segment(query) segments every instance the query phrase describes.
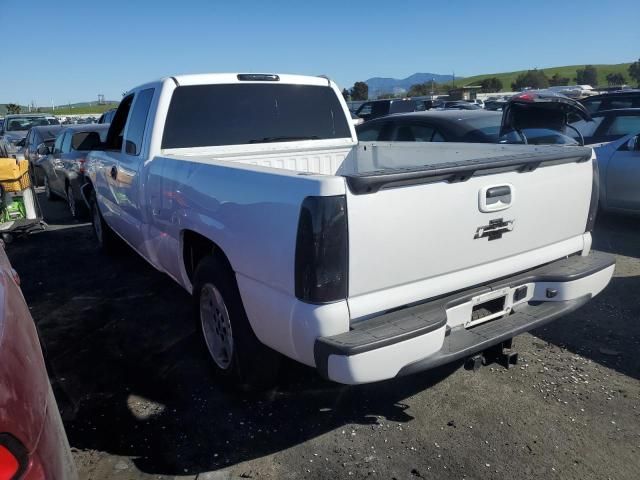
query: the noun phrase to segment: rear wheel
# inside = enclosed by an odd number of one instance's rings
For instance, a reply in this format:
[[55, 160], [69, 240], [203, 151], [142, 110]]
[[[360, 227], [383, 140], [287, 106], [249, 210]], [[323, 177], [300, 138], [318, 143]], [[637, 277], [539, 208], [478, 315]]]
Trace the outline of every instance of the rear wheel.
[[218, 258], [210, 256], [203, 259], [198, 265], [195, 272], [193, 294], [197, 329], [202, 332], [202, 338], [213, 362], [213, 366], [218, 375], [230, 381], [243, 390], [247, 391], [262, 390], [273, 386], [277, 379], [280, 355], [260, 342], [253, 332], [242, 303], [234, 275], [228, 266]]
[[113, 230], [108, 225], [105, 221], [100, 212], [96, 197], [93, 191], [90, 198], [91, 212], [91, 217], [94, 234], [100, 248], [107, 253], [112, 253], [119, 247], [119, 239]]

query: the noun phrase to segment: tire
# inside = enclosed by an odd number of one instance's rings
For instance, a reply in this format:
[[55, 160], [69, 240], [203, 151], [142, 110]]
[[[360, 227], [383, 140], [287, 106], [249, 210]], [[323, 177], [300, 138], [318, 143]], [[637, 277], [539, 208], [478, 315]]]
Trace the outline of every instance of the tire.
[[93, 191], [90, 198], [91, 212], [91, 218], [94, 235], [100, 249], [107, 253], [114, 253], [119, 249], [121, 242], [119, 238], [112, 229], [108, 226], [100, 212], [96, 197]]
[[45, 173], [43, 181], [45, 190], [45, 195], [47, 200], [51, 201], [55, 201], [59, 199], [59, 198], [50, 188], [48, 176]]
[[70, 212], [73, 218], [79, 220], [87, 217], [86, 208], [81, 202], [77, 202], [73, 193], [73, 190], [70, 184], [67, 184], [66, 188], [67, 204]]
[[253, 332], [245, 312], [234, 275], [230, 268], [217, 257], [207, 256], [199, 263], [195, 271], [193, 293], [196, 327], [212, 360], [213, 367], [218, 376], [244, 391], [255, 391], [264, 390], [276, 384], [281, 356], [260, 342]]

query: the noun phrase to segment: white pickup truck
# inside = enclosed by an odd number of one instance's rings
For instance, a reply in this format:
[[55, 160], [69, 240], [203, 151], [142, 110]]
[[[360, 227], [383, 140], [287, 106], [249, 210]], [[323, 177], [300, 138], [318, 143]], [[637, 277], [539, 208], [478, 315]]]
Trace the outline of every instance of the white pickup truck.
[[589, 250], [598, 197], [593, 150], [583, 147], [434, 143], [359, 143], [338, 87], [326, 78], [268, 74], [208, 74], [171, 77], [137, 87], [125, 95], [110, 126], [107, 142], [87, 157], [88, 182], [82, 191], [90, 206], [96, 238], [105, 249], [121, 238], [157, 269], [167, 274], [193, 295], [197, 321], [217, 370], [243, 385], [264, 386], [273, 381], [280, 353], [315, 368], [326, 378], [347, 384], [372, 382], [420, 371], [473, 355], [576, 309], [602, 290], [613, 276], [614, 257]]

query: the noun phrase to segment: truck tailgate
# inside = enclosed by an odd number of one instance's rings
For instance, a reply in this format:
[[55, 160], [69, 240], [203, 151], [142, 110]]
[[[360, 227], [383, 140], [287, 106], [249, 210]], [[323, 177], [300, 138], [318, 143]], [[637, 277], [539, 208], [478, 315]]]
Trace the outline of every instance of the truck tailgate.
[[[459, 159], [455, 158], [456, 147], [404, 145], [396, 144], [375, 152], [359, 150], [361, 164], [368, 165], [369, 170], [345, 177], [348, 185], [347, 202], [349, 230], [349, 308], [354, 319], [449, 293], [543, 264], [582, 250], [585, 245], [584, 234], [590, 207], [593, 173], [591, 149], [576, 147], [513, 147], [500, 149], [494, 146], [459, 147]], [[445, 160], [420, 163], [420, 150], [424, 159], [436, 152], [449, 152]]]

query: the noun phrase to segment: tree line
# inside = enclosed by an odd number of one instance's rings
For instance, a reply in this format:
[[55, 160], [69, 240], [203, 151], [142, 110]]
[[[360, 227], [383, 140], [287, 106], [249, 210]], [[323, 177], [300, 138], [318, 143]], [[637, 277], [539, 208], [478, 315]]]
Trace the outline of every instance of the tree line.
[[[598, 82], [598, 75], [597, 66], [587, 65], [583, 68], [577, 68], [575, 78], [565, 77], [555, 72], [550, 78], [542, 70], [532, 69], [517, 76], [510, 86], [513, 91], [520, 91], [525, 88], [542, 89], [552, 86], [562, 86], [569, 85], [573, 80], [576, 84], [597, 86]], [[429, 81], [424, 83], [412, 85], [405, 95], [411, 97], [447, 93], [451, 90], [451, 85], [447, 83], [436, 83]], [[368, 87], [366, 83], [359, 81], [350, 89], [344, 89], [342, 93], [346, 100], [360, 101], [368, 99]], [[497, 77], [489, 77], [479, 82], [480, 92], [485, 93], [496, 93], [502, 91], [504, 87], [503, 82]], [[627, 83], [627, 77], [621, 72], [606, 74], [606, 79], [608, 86], [621, 86]], [[640, 59], [628, 67], [628, 76], [631, 81], [635, 81], [640, 88]], [[378, 98], [392, 98], [397, 95], [388, 94], [381, 94]]]

